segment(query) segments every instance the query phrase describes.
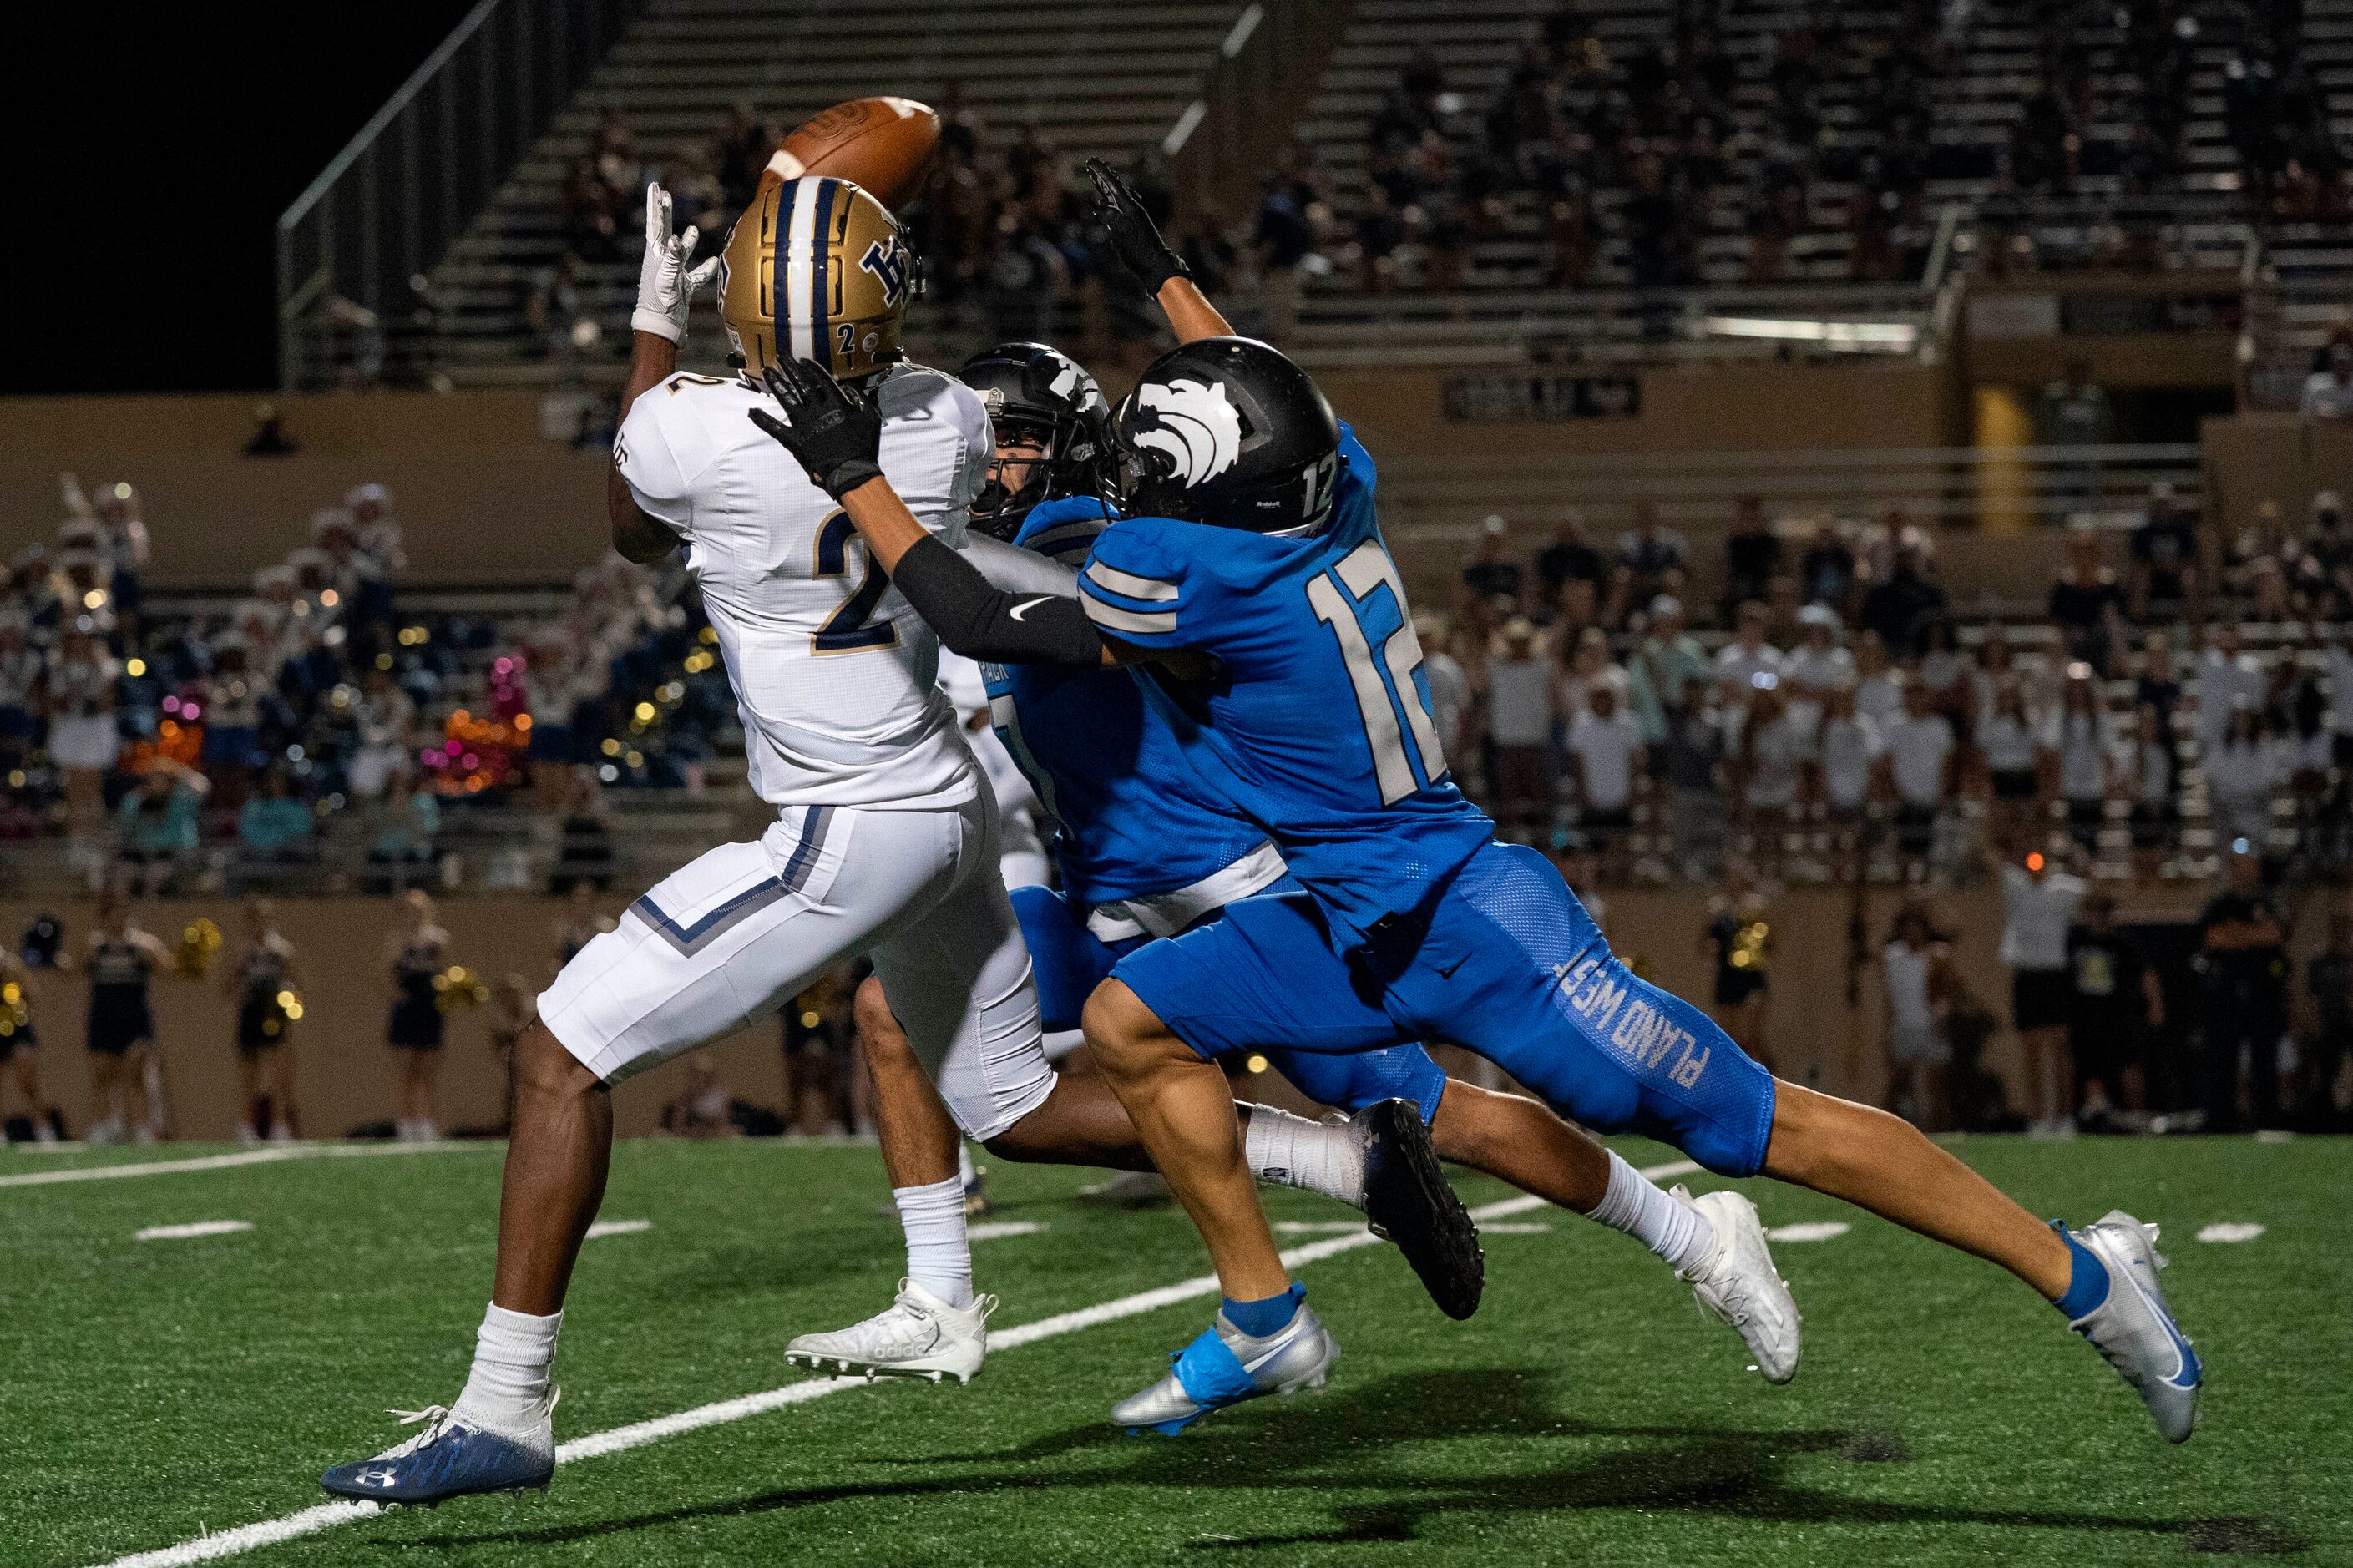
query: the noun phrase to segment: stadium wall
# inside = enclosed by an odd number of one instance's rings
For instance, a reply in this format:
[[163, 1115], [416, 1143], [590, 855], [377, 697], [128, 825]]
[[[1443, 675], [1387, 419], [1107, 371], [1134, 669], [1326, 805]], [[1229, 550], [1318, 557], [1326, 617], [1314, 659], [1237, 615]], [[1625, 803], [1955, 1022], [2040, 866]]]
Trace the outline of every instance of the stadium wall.
[[[90, 482], [127, 479], [140, 489], [154, 542], [147, 583], [164, 588], [234, 588], [307, 539], [307, 517], [364, 479], [393, 488], [411, 563], [403, 581], [418, 585], [497, 585], [564, 581], [604, 551], [603, 455], [545, 437], [535, 391], [290, 395], [266, 404], [238, 395], [0, 399], [0, 553], [52, 536], [58, 520], [57, 473], [69, 468]], [[1630, 373], [1639, 388], [1630, 413], [1609, 417], [1502, 422], [1449, 417], [1449, 396], [1462, 405], [1464, 383], [1578, 374], [1573, 365], [1327, 372], [1321, 377], [1337, 405], [1388, 458], [1934, 447], [1962, 438], [1950, 378], [1936, 369], [1907, 363], [1745, 365]], [[243, 455], [268, 408], [297, 450], [270, 458]]]
[[[305, 1014], [296, 1035], [299, 1103], [305, 1132], [326, 1137], [392, 1117], [396, 1101], [396, 1062], [384, 1040], [390, 997], [385, 943], [398, 917], [394, 903], [348, 897], [278, 902], [280, 926], [298, 945]], [[1875, 1100], [1881, 1090], [1879, 994], [1867, 979], [1857, 1008], [1846, 1007], [1851, 901], [1846, 889], [1813, 888], [1785, 891], [1775, 902], [1769, 1037], [1783, 1075], [1835, 1092]], [[238, 936], [237, 908], [222, 900], [165, 900], [137, 905], [138, 921], [170, 944], [199, 916], [219, 922], [228, 941], [201, 984], [159, 974], [153, 999], [178, 1137], [228, 1139], [237, 1124], [234, 998], [223, 986]], [[1700, 946], [1705, 900], [1690, 891], [1624, 890], [1608, 895], [1604, 924], [1617, 952], [1654, 980], [1690, 998], [1705, 999], [1712, 969]], [[450, 958], [489, 981], [512, 971], [540, 985], [550, 975], [559, 903], [550, 899], [486, 896], [443, 900], [437, 918], [451, 932]], [[35, 1016], [45, 1089], [78, 1130], [91, 1119], [84, 1036], [88, 986], [78, 973], [37, 972]], [[495, 1123], [503, 1088], [481, 1008], [452, 1011], [441, 1106], [445, 1129]], [[1983, 885], [1944, 896], [1938, 907], [1968, 985], [2000, 1016], [2007, 1016], [2009, 987], [1996, 955], [2001, 921], [1999, 891]], [[712, 1047], [720, 1079], [734, 1097], [775, 1108], [784, 1102], [780, 1028], [763, 1021]], [[614, 1092], [617, 1131], [639, 1137], [658, 1131], [661, 1107], [682, 1091], [685, 1064], [675, 1061], [623, 1084]], [[2188, 917], [2206, 889], [2184, 887], [2123, 910], [2126, 921]], [[1898, 899], [1891, 889], [1873, 889], [1863, 914], [1871, 952], [1883, 942]], [[1990, 1044], [1987, 1064], [2011, 1084], [2014, 1102], [2023, 1086], [2014, 1038], [2005, 1031]], [[91, 924], [88, 902], [73, 900], [39, 906], [65, 921], [69, 948], [78, 952]], [[37, 911], [28, 900], [0, 900], [0, 931], [21, 931]]]
[[[1513, 363], [1446, 369], [1326, 370], [1318, 378], [1337, 411], [1360, 427], [1377, 455], [1461, 458], [1644, 452], [1912, 448], [1952, 445], [1966, 438], [1952, 380], [1945, 370], [1905, 361], [1843, 364], [1739, 363], [1624, 371], [1571, 362], [1556, 364]], [[1462, 419], [1449, 416], [1449, 400], [1498, 383], [1578, 375], [1634, 384], [1630, 411], [1608, 416], [1537, 419]]]
[[[145, 581], [164, 588], [236, 587], [309, 539], [308, 517], [364, 480], [393, 488], [412, 564], [402, 579], [411, 584], [491, 585], [565, 581], [605, 551], [604, 453], [579, 451], [542, 436], [536, 393], [492, 392], [290, 395], [263, 405], [245, 395], [0, 399], [0, 553], [52, 537], [58, 519], [58, 472], [72, 469], [86, 481], [128, 480], [139, 487], [154, 551]], [[268, 458], [244, 456], [266, 408], [273, 408], [295, 451]]]
[[2324, 489], [2353, 494], [2353, 425], [2341, 421], [2307, 419], [2294, 414], [2253, 413], [2203, 422], [2200, 434], [2210, 540], [2226, 538], [2223, 530], [2252, 526], [2263, 501], [2275, 502], [2290, 532], [2300, 531], [2308, 516], [2312, 496]]

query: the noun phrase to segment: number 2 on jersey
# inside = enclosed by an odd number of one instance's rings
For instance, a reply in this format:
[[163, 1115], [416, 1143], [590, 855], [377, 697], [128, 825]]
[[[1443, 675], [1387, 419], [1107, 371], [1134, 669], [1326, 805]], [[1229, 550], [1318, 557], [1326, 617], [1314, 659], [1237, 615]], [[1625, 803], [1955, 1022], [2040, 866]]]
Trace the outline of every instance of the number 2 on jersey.
[[[1413, 678], [1423, 663], [1423, 654], [1411, 621], [1402, 584], [1388, 553], [1377, 541], [1366, 540], [1342, 560], [1332, 574], [1320, 574], [1307, 582], [1305, 595], [1316, 616], [1330, 627], [1344, 657], [1371, 752], [1382, 805], [1392, 805], [1413, 794], [1419, 786], [1404, 744], [1404, 731], [1409, 727], [1429, 783], [1437, 783], [1448, 770], [1431, 717]], [[1383, 584], [1391, 590], [1399, 623], [1382, 641], [1377, 654], [1390, 679], [1385, 684], [1362, 622], [1360, 605]]]
[[[895, 624], [868, 624], [891, 584], [887, 573], [876, 566], [860, 541], [860, 555], [864, 570], [856, 588], [820, 628], [811, 634], [812, 654], [822, 655], [895, 647], [899, 641]], [[844, 511], [835, 511], [823, 522], [817, 537], [813, 580], [846, 576], [849, 572], [849, 550], [855, 526]]]

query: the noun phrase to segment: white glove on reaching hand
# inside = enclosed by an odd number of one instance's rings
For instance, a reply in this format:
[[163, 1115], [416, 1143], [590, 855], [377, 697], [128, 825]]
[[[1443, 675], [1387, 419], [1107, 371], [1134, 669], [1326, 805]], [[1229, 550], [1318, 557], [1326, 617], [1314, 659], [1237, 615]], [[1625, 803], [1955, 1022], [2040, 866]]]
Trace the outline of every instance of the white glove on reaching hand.
[[679, 237], [671, 233], [673, 207], [671, 195], [656, 182], [647, 186], [646, 240], [635, 310], [631, 321], [633, 331], [657, 335], [676, 344], [684, 335], [692, 295], [712, 279], [722, 263], [715, 257], [691, 270], [687, 268], [700, 237], [700, 229], [691, 227]]

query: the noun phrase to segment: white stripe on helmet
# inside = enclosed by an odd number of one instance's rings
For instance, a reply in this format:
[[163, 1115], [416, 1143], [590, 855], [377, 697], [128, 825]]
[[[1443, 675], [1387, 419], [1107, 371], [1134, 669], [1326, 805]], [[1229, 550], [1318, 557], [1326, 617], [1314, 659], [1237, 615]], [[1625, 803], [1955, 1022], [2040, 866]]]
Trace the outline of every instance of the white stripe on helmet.
[[820, 183], [815, 179], [802, 179], [795, 183], [793, 206], [788, 222], [785, 245], [784, 313], [778, 328], [788, 328], [789, 355], [794, 358], [812, 361], [820, 357], [813, 337], [813, 258], [816, 246], [822, 242], [815, 230]]

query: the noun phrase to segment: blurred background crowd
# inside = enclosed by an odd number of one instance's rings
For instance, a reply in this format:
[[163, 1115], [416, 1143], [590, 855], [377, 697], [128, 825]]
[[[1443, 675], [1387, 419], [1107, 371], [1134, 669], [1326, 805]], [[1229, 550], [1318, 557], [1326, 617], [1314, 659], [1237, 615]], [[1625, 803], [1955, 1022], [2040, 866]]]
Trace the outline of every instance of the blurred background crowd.
[[[22, 549], [0, 573], [0, 835], [31, 849], [52, 840], [69, 873], [93, 891], [112, 881], [153, 892], [284, 886], [397, 889], [414, 884], [609, 882], [612, 871], [605, 789], [655, 785], [695, 795], [734, 708], [707, 626], [681, 594], [681, 569], [648, 570], [610, 558], [576, 579], [560, 614], [542, 619], [401, 605], [402, 531], [388, 490], [367, 483], [311, 514], [308, 544], [256, 574], [246, 597], [152, 601], [139, 580], [148, 527], [132, 485], [110, 482], [92, 498], [68, 474], [56, 541]], [[536, 860], [494, 856], [465, 871], [443, 847], [451, 814], [525, 805], [559, 841]]]

